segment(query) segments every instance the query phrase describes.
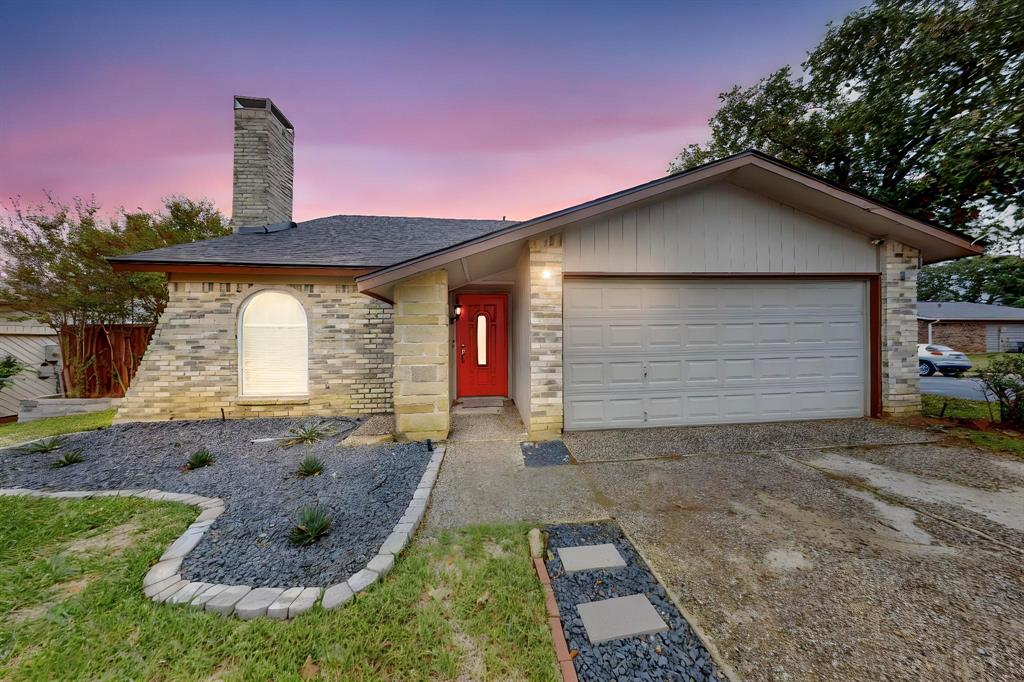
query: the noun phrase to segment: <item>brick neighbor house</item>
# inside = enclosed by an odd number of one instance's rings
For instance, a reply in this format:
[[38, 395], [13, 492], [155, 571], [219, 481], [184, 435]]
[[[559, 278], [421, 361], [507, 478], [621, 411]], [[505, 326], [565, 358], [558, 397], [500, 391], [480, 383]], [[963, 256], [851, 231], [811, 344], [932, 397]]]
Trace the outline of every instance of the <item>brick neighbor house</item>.
[[128, 420], [395, 412], [398, 434], [411, 439], [446, 438], [452, 402], [467, 396], [501, 396], [513, 399], [532, 439], [556, 437], [564, 430], [808, 419], [908, 413], [918, 410], [916, 276], [921, 264], [980, 253], [966, 237], [847, 191], [753, 150], [522, 222], [342, 215], [291, 222], [294, 127], [269, 99], [235, 97], [233, 235], [111, 259], [117, 270], [167, 272], [170, 301], [117, 418]]
[[[959, 302], [923, 302], [918, 303], [918, 342], [943, 344], [963, 352], [970, 353], [1018, 351], [1019, 344], [1024, 343], [1024, 308], [996, 305]], [[929, 327], [932, 331], [929, 340]]]

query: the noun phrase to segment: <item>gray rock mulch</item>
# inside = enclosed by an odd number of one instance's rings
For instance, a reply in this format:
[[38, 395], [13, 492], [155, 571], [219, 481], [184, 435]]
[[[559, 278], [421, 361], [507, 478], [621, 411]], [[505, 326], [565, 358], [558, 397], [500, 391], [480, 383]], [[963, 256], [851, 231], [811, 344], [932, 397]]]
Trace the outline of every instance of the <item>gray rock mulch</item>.
[[563, 438], [574, 460], [580, 463], [656, 458], [670, 456], [787, 450], [795, 448], [814, 448], [838, 446], [896, 444], [939, 440], [931, 434], [876, 419], [839, 419], [835, 420], [649, 428], [574, 432], [565, 434]]
[[[306, 423], [309, 419], [258, 419], [129, 423], [68, 437], [59, 451], [43, 454], [26, 454], [14, 449], [0, 450], [0, 486], [50, 490], [154, 489], [223, 498], [227, 508], [184, 561], [181, 574], [187, 580], [249, 585], [259, 587], [321, 586], [341, 582], [366, 565], [402, 516], [432, 456], [424, 444], [393, 444], [359, 448], [337, 448], [343, 437], [359, 422], [343, 418], [328, 420], [339, 432], [319, 443], [283, 449], [278, 442], [251, 443], [252, 439], [286, 436], [289, 427]], [[312, 545], [296, 548], [287, 538], [297, 512], [309, 504], [324, 507], [333, 519], [330, 532]], [[323, 474], [304, 479], [296, 474], [299, 462], [310, 453], [325, 462]], [[206, 448], [216, 460], [213, 465], [191, 471], [182, 470], [190, 454]], [[49, 465], [68, 451], [80, 451], [86, 461], [56, 470]]]
[[521, 447], [525, 466], [532, 467], [553, 466], [570, 464], [570, 454], [563, 441], [559, 440], [550, 440], [538, 442], [522, 442]]
[[[562, 620], [563, 630], [569, 650], [579, 652], [573, 661], [580, 680], [674, 680], [717, 681], [721, 679], [708, 652], [618, 526], [612, 522], [585, 524], [559, 524], [545, 527], [551, 553], [546, 565]], [[668, 632], [591, 644], [576, 607], [581, 603], [627, 596], [644, 593], [670, 627]], [[613, 543], [626, 562], [626, 568], [613, 571], [583, 571], [566, 576], [557, 552], [560, 547]]]

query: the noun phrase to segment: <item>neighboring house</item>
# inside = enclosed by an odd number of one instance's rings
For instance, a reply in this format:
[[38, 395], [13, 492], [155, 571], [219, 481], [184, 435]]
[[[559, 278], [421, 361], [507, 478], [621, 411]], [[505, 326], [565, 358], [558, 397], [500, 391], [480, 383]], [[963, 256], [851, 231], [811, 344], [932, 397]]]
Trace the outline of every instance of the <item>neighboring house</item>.
[[54, 358], [58, 347], [58, 338], [54, 330], [33, 320], [25, 320], [23, 315], [0, 301], [0, 357], [11, 355], [26, 365], [27, 369], [16, 376], [12, 385], [0, 390], [0, 422], [16, 420], [19, 410], [20, 402], [54, 394], [57, 390], [56, 375], [57, 368], [55, 364], [43, 370], [44, 378], [40, 378], [40, 370], [47, 358]]
[[918, 303], [918, 342], [943, 344], [966, 353], [1018, 351], [1019, 345], [1024, 343], [1024, 309], [1007, 306], [960, 302], [923, 302]]
[[410, 439], [445, 438], [451, 405], [460, 396], [497, 395], [513, 398], [532, 439], [550, 438], [566, 430], [809, 419], [911, 413], [919, 409], [916, 351], [916, 279], [920, 265], [980, 253], [969, 239], [813, 177], [753, 150], [524, 222], [354, 216], [339, 215], [295, 224], [291, 222], [294, 128], [269, 99], [235, 98], [234, 235], [111, 259], [116, 269], [166, 272], [171, 299], [118, 416], [120, 420], [395, 412], [397, 432]]

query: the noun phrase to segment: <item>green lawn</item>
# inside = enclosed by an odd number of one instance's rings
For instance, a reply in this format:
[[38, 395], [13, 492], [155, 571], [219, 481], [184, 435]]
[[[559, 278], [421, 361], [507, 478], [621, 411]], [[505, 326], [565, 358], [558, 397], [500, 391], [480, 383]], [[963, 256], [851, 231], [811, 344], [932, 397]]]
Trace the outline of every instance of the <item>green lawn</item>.
[[0, 448], [44, 437], [89, 430], [105, 427], [111, 424], [115, 411], [113, 409], [99, 412], [42, 419], [21, 423], [13, 423], [0, 425]]
[[558, 674], [546, 620], [543, 593], [529, 563], [524, 526], [474, 527], [426, 538], [408, 549], [389, 575], [347, 606], [328, 613], [319, 607], [291, 622], [242, 621], [201, 612], [191, 607], [153, 604], [141, 594], [141, 580], [148, 567], [196, 515], [194, 508], [129, 499], [59, 500], [0, 497], [0, 679], [299, 680], [319, 675], [324, 679], [365, 680], [522, 679], [557, 680]]
[[[937, 418], [941, 415], [947, 419], [990, 420], [990, 413], [996, 423], [1000, 422], [998, 404], [992, 403], [990, 412], [988, 403], [924, 394], [922, 398], [922, 412], [924, 416]], [[946, 431], [951, 435], [968, 440], [976, 446], [1024, 458], [1024, 438], [993, 431], [981, 431], [951, 426]], [[941, 411], [945, 402], [946, 408], [944, 413]]]
[[968, 357], [973, 367], [967, 373], [967, 375], [971, 375], [977, 372], [977, 370], [984, 369], [995, 359], [1008, 355], [1007, 353], [995, 352], [991, 353], [983, 353], [969, 354]]

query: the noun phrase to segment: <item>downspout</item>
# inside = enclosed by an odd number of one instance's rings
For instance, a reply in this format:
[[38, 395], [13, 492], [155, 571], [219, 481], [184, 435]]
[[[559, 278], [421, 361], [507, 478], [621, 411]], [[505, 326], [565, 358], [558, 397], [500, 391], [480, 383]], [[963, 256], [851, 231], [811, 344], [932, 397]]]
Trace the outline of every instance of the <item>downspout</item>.
[[932, 337], [932, 326], [942, 321], [937, 319], [938, 320], [934, 320], [928, 324], [928, 345], [932, 345], [933, 342]]

